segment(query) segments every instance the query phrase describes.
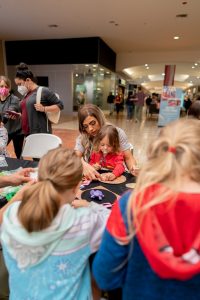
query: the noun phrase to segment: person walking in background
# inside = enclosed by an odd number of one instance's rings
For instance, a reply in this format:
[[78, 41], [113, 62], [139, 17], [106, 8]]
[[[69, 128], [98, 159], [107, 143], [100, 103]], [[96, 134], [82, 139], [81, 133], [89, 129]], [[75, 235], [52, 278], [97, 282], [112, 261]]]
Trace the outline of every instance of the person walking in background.
[[111, 93], [113, 92], [110, 92], [107, 98], [107, 102], [109, 107], [109, 114], [112, 115], [114, 111], [114, 102], [115, 96]]
[[126, 99], [127, 115], [127, 120], [131, 121], [133, 119], [133, 115], [135, 106], [134, 101], [134, 93], [133, 91], [129, 91], [128, 94], [127, 101]]
[[138, 92], [136, 93], [135, 102], [135, 108], [134, 112], [135, 112], [134, 114], [135, 122], [141, 121], [142, 119], [142, 112], [144, 104], [145, 98], [146, 96], [142, 90], [142, 88], [140, 87], [138, 87]]
[[121, 108], [123, 104], [123, 101], [122, 94], [118, 93], [115, 98], [114, 101], [117, 115], [118, 117]]
[[99, 170], [102, 168], [106, 168], [112, 171], [108, 173], [104, 174], [101, 175], [103, 181], [112, 181], [116, 178], [123, 174], [125, 170], [123, 153], [120, 153], [120, 150], [119, 137], [117, 129], [112, 125], [108, 124], [103, 126], [95, 138], [94, 143], [94, 150], [97, 150], [91, 153], [90, 164], [96, 169], [94, 170]]
[[11, 82], [8, 77], [4, 76], [0, 76], [0, 105], [1, 121], [4, 125], [7, 130], [8, 134], [8, 145], [12, 140], [16, 156], [19, 159], [21, 156], [23, 146], [24, 136], [22, 132], [21, 123], [20, 116], [21, 118], [20, 109], [20, 102], [19, 98], [14, 95], [10, 93], [11, 87]]
[[49, 112], [57, 112], [63, 109], [63, 102], [48, 88], [44, 86], [42, 90], [41, 101], [40, 103], [36, 103], [36, 99], [38, 86], [36, 82], [36, 79], [31, 71], [25, 63], [21, 63], [17, 66], [17, 70], [15, 78], [15, 82], [18, 88], [18, 91], [23, 97], [20, 104], [21, 110], [22, 115], [21, 116], [22, 128], [23, 132], [26, 136], [30, 134], [37, 133], [52, 133], [52, 128], [51, 123], [48, 119], [46, 113]]
[[172, 299], [176, 300], [189, 299], [198, 300], [200, 293], [200, 228], [199, 224], [200, 212], [200, 131], [199, 120], [191, 119], [181, 119], [168, 125], [160, 131], [160, 136], [148, 147], [148, 160], [140, 171], [134, 192], [129, 192], [122, 196], [120, 200], [116, 202], [112, 209], [100, 248], [93, 262], [93, 273], [98, 285], [101, 289], [110, 290], [121, 287], [123, 291], [123, 300], [167, 300]]
[[189, 96], [187, 96], [184, 98], [183, 107], [184, 109], [186, 114], [188, 113], [188, 109], [189, 111], [191, 104], [192, 106], [192, 101], [191, 101]]
[[89, 264], [89, 256], [93, 253], [97, 251], [107, 219], [110, 213], [108, 209], [94, 202], [82, 201], [85, 207], [80, 207], [76, 209], [71, 205], [75, 198], [82, 178], [82, 166], [81, 159], [77, 157], [74, 151], [63, 148], [58, 148], [49, 151], [39, 162], [38, 175], [38, 182], [31, 184], [25, 191], [21, 191], [15, 195], [15, 201], [8, 205], [3, 214], [3, 222], [1, 228], [1, 239], [4, 259], [9, 273], [10, 300], [33, 299], [62, 299], [75, 300], [92, 299]]

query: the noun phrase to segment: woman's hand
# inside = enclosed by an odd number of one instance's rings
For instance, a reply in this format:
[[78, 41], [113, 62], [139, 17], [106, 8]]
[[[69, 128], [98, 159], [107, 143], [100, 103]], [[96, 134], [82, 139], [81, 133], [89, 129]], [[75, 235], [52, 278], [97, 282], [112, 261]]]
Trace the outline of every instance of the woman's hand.
[[31, 181], [32, 181], [31, 176], [30, 178], [30, 173], [36, 171], [32, 168], [24, 168], [19, 171], [15, 173], [4, 177], [4, 186], [10, 185], [15, 186]]
[[93, 166], [92, 166], [86, 162], [84, 161], [82, 161], [83, 165], [83, 174], [87, 180], [94, 180], [101, 179], [101, 174], [98, 173]]
[[45, 112], [45, 105], [44, 107], [41, 103], [38, 103], [34, 104], [34, 106], [36, 110], [37, 111], [41, 112]]
[[92, 165], [95, 169], [96, 170], [100, 170], [101, 169], [101, 165], [97, 163], [96, 163]]
[[105, 173], [101, 175], [101, 177], [102, 179], [100, 180], [105, 181], [113, 181], [116, 177], [114, 174], [109, 172], [110, 173]]

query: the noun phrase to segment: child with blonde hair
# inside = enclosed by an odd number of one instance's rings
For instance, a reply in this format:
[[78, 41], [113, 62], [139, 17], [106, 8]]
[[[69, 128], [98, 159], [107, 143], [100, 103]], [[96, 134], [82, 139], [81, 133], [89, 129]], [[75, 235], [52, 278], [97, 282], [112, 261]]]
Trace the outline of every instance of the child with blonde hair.
[[100, 288], [107, 290], [122, 287], [124, 300], [135, 300], [146, 299], [150, 300], [189, 299], [198, 300], [200, 293], [200, 185], [200, 128], [198, 120], [182, 119], [168, 125], [162, 129], [159, 137], [150, 145], [148, 153], [148, 160], [142, 168], [139, 174], [135, 190], [124, 195], [115, 204], [110, 215], [102, 243], [93, 264], [93, 273]]
[[74, 151], [69, 150], [62, 148], [58, 148], [50, 151], [39, 161], [38, 182], [30, 186], [22, 193], [20, 193], [20, 199], [9, 206], [4, 213], [1, 231], [1, 238], [4, 256], [9, 275], [10, 299], [16, 300], [27, 299], [64, 299], [68, 300], [81, 299], [92, 299], [90, 283], [90, 275], [88, 259], [90, 254], [97, 251], [109, 212], [106, 208], [94, 203], [88, 203], [86, 207], [76, 209], [71, 206], [79, 187], [82, 176], [82, 166], [81, 159], [77, 157]]
[[123, 174], [125, 170], [124, 163], [124, 158], [123, 154], [120, 150], [119, 137], [117, 129], [113, 125], [107, 124], [102, 127], [99, 132], [97, 136], [95, 137], [94, 146], [95, 151], [92, 152], [90, 160], [90, 164], [97, 170], [101, 170], [99, 169], [104, 168], [111, 170], [113, 172], [106, 173], [101, 175], [102, 180], [106, 180], [111, 181]]

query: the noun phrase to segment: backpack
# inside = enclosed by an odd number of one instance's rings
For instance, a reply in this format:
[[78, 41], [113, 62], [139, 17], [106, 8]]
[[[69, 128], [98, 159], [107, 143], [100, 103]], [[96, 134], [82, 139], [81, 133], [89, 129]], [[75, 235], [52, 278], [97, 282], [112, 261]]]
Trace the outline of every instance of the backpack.
[[[46, 112], [46, 115], [48, 119], [51, 123], [56, 124], [59, 122], [60, 116], [60, 110], [57, 112]], [[36, 96], [36, 103], [39, 104], [40, 104], [41, 100], [41, 96], [43, 87], [41, 86], [39, 87], [38, 88]], [[59, 100], [59, 95], [55, 93], [55, 94], [58, 98]]]

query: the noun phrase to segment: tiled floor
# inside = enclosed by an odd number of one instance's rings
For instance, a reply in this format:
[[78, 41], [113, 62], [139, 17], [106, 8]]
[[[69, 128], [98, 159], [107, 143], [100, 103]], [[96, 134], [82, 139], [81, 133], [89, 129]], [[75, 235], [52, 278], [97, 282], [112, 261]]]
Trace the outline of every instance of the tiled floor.
[[[145, 155], [148, 144], [158, 135], [159, 129], [157, 126], [157, 118], [153, 117], [150, 119], [146, 119], [145, 112], [143, 116], [143, 121], [140, 123], [136, 123], [133, 121], [128, 121], [126, 117], [126, 111], [120, 113], [118, 119], [115, 114], [110, 117], [108, 111], [104, 111], [105, 114], [108, 121], [109, 122], [117, 126], [122, 128], [126, 133], [128, 137], [129, 141], [134, 147], [134, 154], [137, 159], [139, 164], [142, 164], [144, 161], [146, 156]], [[77, 117], [74, 113], [74, 115], [70, 117], [62, 116], [61, 120], [60, 120], [59, 124], [53, 126], [53, 133], [57, 135], [62, 139], [64, 147], [73, 148], [75, 143], [75, 140], [78, 134], [78, 124]], [[8, 148], [9, 153], [11, 157], [15, 157], [12, 145], [12, 142]]]

